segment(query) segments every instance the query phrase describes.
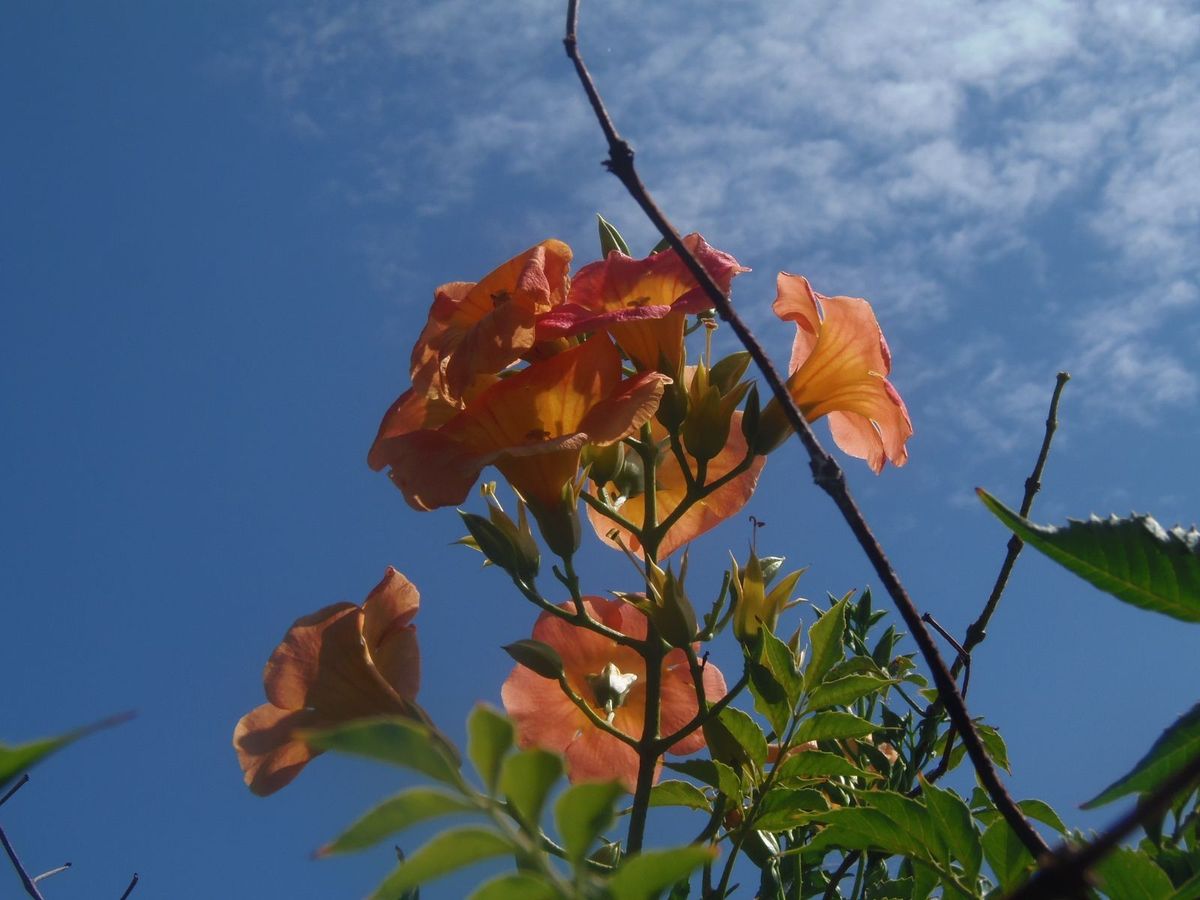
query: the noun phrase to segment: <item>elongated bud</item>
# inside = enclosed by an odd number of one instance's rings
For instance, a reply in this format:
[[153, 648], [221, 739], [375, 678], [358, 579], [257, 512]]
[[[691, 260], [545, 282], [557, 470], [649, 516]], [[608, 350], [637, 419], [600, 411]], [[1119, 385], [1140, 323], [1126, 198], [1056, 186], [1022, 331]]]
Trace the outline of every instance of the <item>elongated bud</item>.
[[759, 455], [766, 455], [776, 449], [789, 437], [793, 430], [785, 415], [782, 407], [776, 398], [772, 398], [760, 415], [757, 429], [754, 434], [752, 445], [754, 452]]
[[564, 674], [564, 665], [561, 657], [555, 648], [543, 642], [532, 639], [523, 639], [502, 647], [517, 663], [545, 678], [558, 681]]

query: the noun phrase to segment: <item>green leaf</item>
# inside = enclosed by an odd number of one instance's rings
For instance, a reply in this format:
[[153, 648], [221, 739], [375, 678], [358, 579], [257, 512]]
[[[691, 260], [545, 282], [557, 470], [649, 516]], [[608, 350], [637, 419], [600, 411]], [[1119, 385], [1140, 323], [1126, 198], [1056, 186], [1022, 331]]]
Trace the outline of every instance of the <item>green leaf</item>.
[[754, 818], [753, 826], [756, 830], [771, 832], [787, 831], [805, 824], [814, 819], [819, 819], [829, 808], [829, 801], [825, 794], [818, 790], [810, 788], [798, 789], [789, 789], [776, 787], [767, 794], [760, 805], [758, 815]]
[[1144, 793], [1150, 791], [1200, 753], [1200, 702], [1162, 733], [1147, 753], [1130, 771], [1108, 787], [1097, 796], [1083, 805], [1084, 810], [1094, 808], [1131, 793]]
[[869, 806], [882, 812], [926, 849], [922, 857], [937, 863], [948, 861], [950, 851], [937, 826], [935, 818], [927, 808], [915, 800], [897, 792], [887, 791], [857, 791], [856, 795], [863, 806]]
[[1200, 897], [1200, 873], [1198, 873], [1179, 886], [1175, 893], [1169, 896], [1169, 900], [1195, 900], [1195, 898]]
[[[758, 647], [758, 661], [769, 670], [786, 694], [789, 707], [794, 709], [803, 691], [803, 680], [797, 668], [795, 656], [789, 646], [770, 630], [764, 629], [760, 632], [761, 641]], [[802, 575], [802, 570], [788, 576], [780, 585], [786, 587], [789, 581], [794, 584], [795, 579]]]
[[733, 800], [739, 800], [742, 795], [741, 779], [729, 765], [716, 760], [706, 759], [694, 759], [681, 761], [668, 761], [664, 763], [666, 767], [680, 773], [694, 778], [717, 789], [720, 793]]
[[615, 900], [654, 900], [658, 892], [673, 885], [716, 857], [716, 849], [700, 846], [689, 846], [674, 849], [645, 851], [628, 859], [611, 879], [608, 885]]
[[555, 806], [555, 820], [566, 851], [571, 860], [576, 864], [582, 860], [597, 837], [612, 824], [615, 818], [614, 806], [616, 801], [626, 792], [619, 782], [586, 782], [575, 785], [564, 791]]
[[897, 683], [893, 680], [879, 678], [875, 675], [861, 674], [826, 681], [810, 693], [808, 700], [808, 708], [815, 710], [836, 706], [848, 705], [863, 697]]
[[554, 887], [542, 879], [529, 873], [509, 873], [490, 880], [486, 882], [469, 895], [468, 900], [560, 900], [562, 894]]
[[812, 740], [828, 740], [858, 738], [867, 736], [878, 730], [880, 726], [850, 713], [830, 711], [815, 714], [806, 718], [797, 729], [794, 741], [797, 745]]
[[458, 787], [462, 785], [462, 779], [456, 764], [439, 740], [425, 726], [405, 718], [392, 717], [356, 720], [329, 730], [306, 733], [305, 740], [311, 745], [321, 749], [356, 755], [418, 771], [444, 783]]
[[1012, 887], [1024, 880], [1025, 873], [1035, 864], [1033, 858], [1007, 823], [1002, 818], [989, 826], [982, 836], [982, 844], [985, 857], [1001, 887], [1007, 889]]
[[905, 830], [882, 811], [869, 807], [842, 807], [825, 812], [820, 819], [827, 826], [816, 835], [804, 850], [805, 854], [834, 847], [866, 850], [875, 849], [919, 859], [930, 859], [930, 854], [915, 836]]
[[804, 675], [804, 686], [810, 693], [821, 684], [827, 672], [844, 658], [844, 637], [846, 607], [850, 597], [849, 593], [827, 611], [810, 627], [808, 636], [810, 657]]
[[739, 709], [732, 707], [725, 707], [718, 715], [718, 719], [743, 748], [752, 761], [760, 768], [764, 765], [767, 757], [768, 749], [766, 738], [761, 729], [751, 716]]
[[1049, 804], [1041, 800], [1035, 799], [1019, 801], [1017, 805], [1026, 816], [1049, 826], [1053, 828], [1061, 834], [1067, 834], [1068, 828], [1058, 815]]
[[691, 783], [678, 780], [666, 780], [656, 785], [651, 789], [649, 806], [653, 807], [658, 806], [681, 806], [699, 810], [708, 810], [712, 808], [712, 804], [702, 790]]
[[1167, 900], [1175, 894], [1175, 889], [1169, 877], [1155, 862], [1143, 853], [1127, 847], [1120, 847], [1105, 857], [1095, 866], [1094, 871], [1105, 894], [1114, 900]]
[[922, 796], [936, 828], [952, 857], [963, 864], [965, 879], [968, 883], [974, 883], [982, 866], [982, 846], [969, 809], [964, 801], [954, 793], [921, 780]]
[[[751, 659], [746, 659], [746, 666], [750, 679], [750, 687], [756, 710], [765, 717], [774, 731], [778, 734], [784, 732], [790, 718], [792, 709], [788, 701], [786, 692], [769, 668]], [[760, 630], [759, 635], [768, 633], [765, 628]]]
[[779, 766], [777, 780], [783, 781], [796, 778], [823, 779], [840, 776], [869, 780], [881, 778], [879, 774], [867, 771], [858, 767], [841, 755], [817, 750], [806, 750], [787, 757]]
[[405, 860], [376, 890], [372, 896], [373, 900], [392, 900], [402, 892], [474, 863], [515, 852], [517, 848], [499, 833], [482, 827], [470, 826], [446, 831], [434, 837]]
[[476, 807], [463, 799], [431, 788], [418, 787], [408, 790], [385, 801], [366, 813], [338, 837], [317, 851], [318, 857], [361, 850], [371, 846], [390, 835], [425, 821], [450, 814], [476, 811]]
[[1186, 532], [1177, 526], [1167, 531], [1149, 515], [1102, 519], [1094, 516], [1086, 521], [1069, 520], [1066, 527], [1039, 526], [1013, 512], [980, 488], [976, 490], [984, 504], [1011, 530], [1029, 544], [1097, 587], [1132, 605], [1191, 622], [1200, 622], [1200, 533], [1194, 528]]
[[132, 717], [132, 713], [122, 713], [102, 720], [55, 737], [38, 740], [15, 746], [0, 743], [0, 789], [4, 788], [7, 784], [45, 758], [79, 739], [95, 732], [127, 721]]
[[502, 760], [512, 747], [514, 739], [514, 728], [510, 720], [498, 711], [484, 704], [476, 704], [469, 717], [467, 725], [468, 731], [467, 753], [488, 791], [495, 792]]
[[521, 820], [531, 829], [537, 828], [545, 802], [550, 790], [563, 774], [564, 768], [561, 756], [541, 749], [531, 748], [507, 757], [502, 763], [499, 780], [500, 787]]
[[1012, 772], [1005, 742], [1000, 734], [994, 727], [976, 721], [976, 729], [983, 745], [989, 756], [995, 764], [1007, 772]]
[[601, 216], [597, 214], [599, 236], [601, 251], [601, 259], [606, 258], [613, 249], [627, 256], [632, 256], [630, 249], [618, 230]]

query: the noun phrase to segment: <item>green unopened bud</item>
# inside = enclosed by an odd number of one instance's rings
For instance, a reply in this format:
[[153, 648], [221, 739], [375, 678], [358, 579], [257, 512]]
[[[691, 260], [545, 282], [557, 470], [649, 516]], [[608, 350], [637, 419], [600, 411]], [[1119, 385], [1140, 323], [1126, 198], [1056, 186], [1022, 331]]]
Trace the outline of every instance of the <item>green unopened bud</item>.
[[762, 411], [759, 420], [752, 442], [752, 448], [757, 455], [766, 455], [776, 449], [792, 434], [793, 430], [777, 398], [773, 398]]
[[683, 648], [695, 641], [697, 629], [697, 621], [694, 609], [686, 593], [684, 582], [686, 575], [687, 559], [685, 555], [678, 578], [670, 567], [664, 571], [651, 562], [648, 566], [648, 580], [655, 594], [644, 609], [653, 622], [659, 634], [670, 646]]
[[601, 254], [601, 258], [607, 258], [608, 254], [615, 250], [627, 256], [632, 256], [631, 252], [626, 242], [618, 230], [601, 216], [597, 215]]
[[728, 356], [716, 363], [709, 372], [709, 383], [718, 387], [722, 394], [730, 393], [745, 373], [751, 360], [750, 352], [744, 351], [739, 351]]
[[742, 433], [748, 447], [754, 447], [757, 432], [760, 426], [761, 410], [757, 385], [752, 385], [747, 396], [741, 420], [741, 427]]
[[735, 605], [733, 615], [733, 627], [735, 636], [742, 642], [752, 641], [764, 625], [773, 631], [775, 619], [767, 608], [765, 584], [760, 562], [756, 554], [752, 552], [746, 566], [732, 582], [735, 593]]
[[519, 577], [524, 567], [519, 553], [514, 543], [504, 531], [487, 519], [477, 515], [460, 511], [460, 515], [470, 534], [470, 539], [462, 541], [479, 550], [489, 562], [513, 576]]
[[530, 503], [530, 509], [538, 523], [542, 537], [549, 549], [561, 558], [566, 559], [572, 557], [579, 547], [581, 534], [578, 510], [578, 498], [575, 485], [568, 483], [563, 486], [560, 501], [551, 507], [543, 507], [539, 504]]
[[556, 681], [563, 676], [564, 670], [563, 661], [557, 650], [548, 644], [532, 639], [523, 639], [502, 647], [514, 661], [544, 678]]
[[728, 440], [732, 410], [726, 410], [719, 390], [714, 386], [710, 386], [693, 404], [682, 429], [683, 440], [689, 454], [699, 461], [707, 461], [719, 454]]
[[584, 467], [589, 466], [589, 476], [595, 484], [601, 486], [613, 480], [621, 470], [624, 464], [626, 454], [624, 442], [618, 441], [605, 446], [590, 444], [585, 446], [581, 456], [581, 463]]
[[669, 384], [665, 386], [656, 415], [658, 422], [670, 432], [675, 433], [685, 420], [688, 414], [690, 403], [688, 391], [680, 378], [676, 378]]

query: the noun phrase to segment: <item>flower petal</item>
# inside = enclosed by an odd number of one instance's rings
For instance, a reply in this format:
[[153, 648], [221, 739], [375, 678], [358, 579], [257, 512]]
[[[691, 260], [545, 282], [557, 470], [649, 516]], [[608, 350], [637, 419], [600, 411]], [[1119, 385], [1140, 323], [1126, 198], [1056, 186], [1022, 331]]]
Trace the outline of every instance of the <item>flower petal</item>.
[[363, 604], [362, 638], [375, 670], [388, 686], [406, 701], [415, 701], [420, 685], [420, 658], [415, 629], [411, 623], [419, 608], [419, 593], [414, 585], [403, 575], [390, 566], [383, 579], [371, 592]]
[[241, 718], [234, 731], [233, 742], [246, 783], [254, 794], [265, 797], [290, 783], [307, 763], [321, 752], [311, 748], [303, 741], [292, 736], [296, 729], [312, 727], [315, 715], [309, 710], [287, 711], [265, 703]]

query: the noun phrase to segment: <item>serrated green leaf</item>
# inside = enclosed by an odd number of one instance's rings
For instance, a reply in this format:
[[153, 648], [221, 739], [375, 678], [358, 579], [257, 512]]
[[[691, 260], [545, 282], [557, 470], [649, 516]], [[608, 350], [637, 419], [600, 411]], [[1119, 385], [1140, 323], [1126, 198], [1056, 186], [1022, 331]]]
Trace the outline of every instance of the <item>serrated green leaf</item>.
[[1169, 877], [1156, 863], [1142, 852], [1126, 847], [1120, 847], [1100, 860], [1093, 870], [1104, 893], [1113, 900], [1167, 900], [1175, 894], [1175, 889]]
[[820, 779], [834, 777], [847, 777], [871, 780], [881, 778], [879, 774], [867, 771], [856, 766], [844, 757], [837, 754], [816, 750], [806, 750], [787, 757], [779, 766], [776, 778], [781, 781], [797, 778]]
[[1010, 889], [1025, 879], [1025, 875], [1034, 865], [1034, 859], [1005, 820], [1000, 819], [988, 827], [981, 838], [985, 859], [995, 875], [1000, 887]]
[[603, 831], [611, 826], [615, 818], [614, 804], [626, 792], [618, 782], [586, 782], [567, 788], [557, 802], [555, 808], [555, 820], [565, 848], [570, 859], [577, 864], [585, 857], [592, 844]]
[[863, 791], [854, 792], [861, 804], [878, 810], [883, 813], [919, 843], [926, 851], [919, 857], [943, 865], [949, 858], [950, 850], [939, 829], [935, 818], [928, 809], [914, 799], [893, 791]]
[[1102, 519], [1094, 516], [1086, 521], [1069, 520], [1066, 527], [1038, 526], [1010, 510], [982, 489], [976, 489], [984, 504], [1011, 530], [1026, 542], [1097, 587], [1132, 605], [1191, 622], [1200, 622], [1200, 532], [1177, 527], [1167, 530], [1149, 515]]
[[829, 801], [825, 794], [818, 790], [810, 788], [790, 789], [776, 787], [767, 794], [760, 805], [759, 812], [752, 823], [755, 829], [768, 832], [788, 831], [821, 817], [829, 808]]
[[54, 737], [37, 740], [23, 744], [12, 746], [0, 743], [0, 791], [17, 777], [47, 757], [81, 738], [100, 730], [108, 728], [127, 721], [132, 718], [132, 713], [122, 713]]
[[732, 707], [726, 707], [719, 713], [715, 722], [710, 722], [705, 726], [707, 735], [712, 731], [711, 726], [717, 726], [716, 731], [723, 730], [739, 751], [757, 769], [761, 770], [766, 760], [768, 749], [766, 738], [758, 724], [747, 713]]
[[[749, 678], [749, 685], [756, 710], [766, 719], [776, 734], [783, 733], [790, 719], [792, 709], [790, 705], [785, 691], [769, 668], [748, 658], [745, 663]], [[760, 635], [767, 633], [766, 629], [761, 629]]]
[[808, 636], [809, 646], [809, 659], [804, 674], [804, 685], [806, 690], [811, 692], [822, 683], [827, 672], [844, 658], [844, 637], [846, 607], [850, 598], [848, 594], [826, 611], [810, 628]]
[[697, 869], [716, 858], [716, 849], [700, 846], [689, 846], [674, 849], [645, 851], [628, 859], [607, 884], [615, 900], [654, 900], [660, 891], [675, 884]]
[[851, 713], [829, 711], [817, 713], [808, 717], [798, 727], [794, 740], [796, 746], [811, 740], [826, 740], [860, 738], [871, 734], [879, 729], [878, 725]]
[[477, 704], [469, 716], [467, 726], [468, 733], [467, 754], [489, 792], [495, 791], [503, 758], [514, 745], [514, 728], [510, 720], [497, 710], [484, 704]]
[[963, 864], [966, 882], [973, 884], [978, 876], [982, 863], [982, 846], [969, 809], [964, 801], [952, 792], [927, 783], [922, 779], [922, 797], [937, 829], [952, 858]]
[[541, 878], [529, 873], [509, 873], [487, 881], [469, 895], [468, 900], [560, 900], [563, 896], [561, 892]]
[[708, 810], [712, 808], [712, 804], [702, 790], [691, 783], [678, 780], [667, 780], [661, 782], [653, 787], [650, 794], [650, 806], [681, 806], [699, 810]]
[[462, 780], [457, 765], [439, 740], [422, 724], [400, 717], [356, 720], [332, 729], [305, 734], [305, 739], [310, 745], [323, 749], [359, 756], [396, 765], [425, 774], [446, 784], [461, 786]]
[[[760, 633], [761, 641], [758, 647], [758, 662], [770, 670], [777, 683], [783, 688], [790, 709], [795, 707], [803, 691], [803, 680], [797, 668], [795, 657], [790, 647], [771, 631], [765, 629]], [[797, 579], [803, 570], [788, 575], [780, 586], [786, 585], [789, 581], [794, 584], [794, 575]]]
[[1130, 771], [1108, 787], [1097, 796], [1083, 805], [1084, 810], [1103, 805], [1128, 794], [1148, 792], [1200, 753], [1200, 702], [1163, 732], [1145, 755]]
[[820, 819], [827, 826], [816, 835], [805, 849], [806, 854], [833, 847], [862, 850], [878, 849], [890, 853], [922, 859], [929, 859], [929, 854], [913, 835], [907, 832], [882, 811], [868, 807], [842, 807], [825, 812]]
[[739, 800], [742, 795], [741, 781], [736, 772], [728, 765], [716, 760], [706, 759], [694, 759], [681, 761], [668, 761], [664, 763], [666, 767], [682, 774], [687, 775], [713, 787], [732, 800]]
[[425, 821], [447, 815], [476, 811], [476, 807], [462, 798], [430, 788], [418, 787], [406, 791], [383, 802], [366, 813], [339, 836], [317, 852], [322, 856], [362, 850], [393, 834]]
[[999, 732], [993, 727], [980, 722], [976, 721], [976, 729], [987, 753], [995, 764], [1007, 772], [1011, 772], [1006, 744]]
[[1055, 811], [1046, 802], [1036, 799], [1020, 800], [1017, 805], [1026, 816], [1049, 826], [1064, 835], [1068, 833], [1068, 828]]
[[545, 801], [552, 787], [562, 777], [564, 769], [562, 759], [559, 755], [536, 748], [530, 748], [507, 757], [501, 764], [499, 783], [501, 789], [521, 820], [532, 830], [538, 826]]
[[1200, 871], [1196, 875], [1188, 879], [1169, 897], [1169, 900], [1196, 900], [1200, 895]]
[[897, 683], [893, 680], [879, 678], [873, 675], [862, 674], [848, 676], [834, 680], [828, 679], [808, 695], [808, 708], [814, 710], [824, 709], [830, 707], [848, 705], [859, 699]]
[[618, 230], [601, 216], [597, 214], [599, 236], [602, 259], [607, 258], [610, 251], [615, 250], [627, 256], [632, 256], [631, 252], [626, 242]]
[[407, 858], [376, 890], [372, 896], [373, 900], [392, 900], [402, 892], [474, 863], [515, 852], [516, 848], [505, 838], [495, 831], [477, 826], [470, 826], [450, 830], [437, 835]]

